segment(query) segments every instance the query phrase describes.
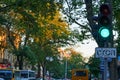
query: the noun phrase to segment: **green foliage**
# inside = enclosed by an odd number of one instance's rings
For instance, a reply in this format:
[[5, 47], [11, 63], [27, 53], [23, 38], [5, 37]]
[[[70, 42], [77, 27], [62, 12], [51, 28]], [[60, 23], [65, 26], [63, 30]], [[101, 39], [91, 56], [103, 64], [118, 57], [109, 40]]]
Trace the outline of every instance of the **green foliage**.
[[53, 61], [50, 62], [49, 60], [47, 64], [46, 63], [47, 67], [47, 71], [48, 69], [52, 77], [57, 79], [58, 78], [64, 78], [64, 70], [65, 72], [64, 67], [65, 69], [63, 62], [62, 64], [62, 60], [61, 62], [57, 57], [53, 57]]
[[[25, 59], [25, 58], [29, 61], [30, 59], [31, 63], [35, 63], [34, 60], [36, 61], [35, 59], [34, 56], [35, 58], [34, 50], [33, 52], [31, 48], [30, 47], [32, 46], [26, 47], [26, 46], [30, 45], [33, 39], [33, 36], [35, 36], [39, 29], [38, 26], [40, 26], [37, 21], [38, 16], [41, 15], [43, 16], [41, 17], [47, 18], [49, 16], [53, 17], [57, 9], [57, 7], [54, 1], [54, 0], [51, 1], [47, 0], [34, 0], [36, 1], [32, 0], [33, 1], [25, 0], [0, 0], [0, 13], [1, 17], [0, 22], [2, 26], [4, 22], [5, 27], [8, 31], [7, 30], [6, 34], [9, 33], [8, 35], [9, 37], [9, 41], [12, 45], [11, 46], [15, 48], [11, 48], [14, 52], [17, 57], [18, 58]], [[17, 47], [16, 49], [14, 42], [15, 41], [11, 38], [13, 38], [11, 34], [12, 33], [14, 33], [21, 37], [21, 42], [18, 49]], [[45, 53], [43, 50], [43, 49], [41, 50]], [[39, 50], [38, 47], [37, 49]], [[33, 55], [34, 57], [32, 57]], [[21, 63], [23, 63], [22, 61]]]
[[84, 58], [80, 55], [82, 54], [72, 54], [70, 58], [67, 60], [68, 64], [68, 78], [71, 78], [71, 70], [74, 69], [81, 69], [79, 68], [84, 69], [85, 67], [85, 63]]
[[[81, 0], [63, 0], [63, 2], [67, 5], [63, 5], [62, 10], [63, 14], [67, 16], [67, 18], [65, 17], [67, 22], [70, 24], [68, 25], [77, 24], [73, 27], [79, 26], [79, 28], [77, 28], [78, 32], [76, 35], [77, 39], [78, 37], [80, 41], [84, 39], [88, 39], [91, 35], [89, 34], [90, 30], [90, 26], [89, 28], [88, 23], [86, 19], [86, 11], [84, 5], [85, 3]], [[76, 32], [76, 31], [77, 30], [73, 31]]]
[[84, 64], [85, 64], [83, 57], [79, 54], [75, 54], [71, 56], [69, 60], [68, 59], [71, 69], [84, 68]]
[[1, 14], [0, 16], [0, 24], [4, 25], [6, 21], [7, 23], [7, 21]]
[[90, 57], [89, 61], [88, 62], [88, 66], [91, 74], [92, 74], [96, 77], [98, 77], [100, 70], [100, 66], [99, 68], [100, 64], [100, 60], [98, 58]]
[[120, 56], [119, 52], [120, 54], [120, 49], [119, 51], [120, 45], [120, 26], [119, 28], [120, 24], [120, 18], [119, 13], [120, 15], [120, 10], [119, 6], [120, 6], [119, 0], [113, 0], [113, 5], [112, 3], [113, 7], [113, 18], [114, 22], [113, 26], [114, 24], [113, 28], [116, 32], [117, 31], [118, 36], [116, 40], [115, 41], [117, 49], [118, 56], [119, 54]]
[[36, 57], [37, 56], [33, 53], [32, 49], [29, 48], [31, 47], [26, 46], [24, 47], [23, 48], [23, 54], [26, 60], [29, 61], [30, 64], [35, 65], [37, 60]]

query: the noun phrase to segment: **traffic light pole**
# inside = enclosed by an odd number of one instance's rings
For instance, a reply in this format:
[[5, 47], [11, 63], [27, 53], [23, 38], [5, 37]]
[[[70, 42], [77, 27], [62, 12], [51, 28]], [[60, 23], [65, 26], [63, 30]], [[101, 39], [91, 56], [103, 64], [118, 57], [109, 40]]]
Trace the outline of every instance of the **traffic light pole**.
[[[107, 73], [108, 69], [108, 62], [107, 58], [104, 58], [104, 80], [107, 80], [107, 76], [108, 72]], [[105, 48], [108, 47], [108, 42], [104, 42], [104, 46]]]
[[[118, 80], [117, 65], [117, 58], [113, 58], [112, 61], [111, 63], [110, 61], [110, 68], [109, 66], [110, 70], [110, 80]], [[107, 46], [110, 47], [114, 47], [113, 38], [113, 32], [111, 37], [112, 37], [110, 44], [110, 45]], [[112, 0], [105, 0], [105, 3], [109, 3], [110, 7], [111, 5], [111, 11], [112, 9]], [[112, 18], [112, 16], [110, 17]], [[111, 19], [111, 20], [112, 20], [113, 19]], [[111, 27], [112, 27], [112, 26], [111, 25]], [[108, 42], [108, 44], [109, 44], [109, 43]]]
[[107, 58], [104, 58], [104, 67], [105, 65], [104, 72], [104, 80], [107, 80], [107, 76], [108, 72], [107, 74], [108, 68], [108, 63]]
[[[97, 28], [91, 29], [94, 31], [92, 31], [94, 38], [95, 36], [96, 42], [97, 42], [99, 47], [102, 48], [106, 47], [107, 48], [112, 48], [114, 47], [113, 38], [113, 34], [112, 30], [113, 32], [113, 29], [112, 20], [113, 22], [112, 17], [112, 0], [103, 0], [105, 1], [104, 4], [100, 5], [100, 9], [98, 15], [98, 23]], [[117, 68], [117, 58], [115, 57], [113, 58], [112, 59], [112, 60], [109, 65], [109, 68], [108, 65], [108, 60], [107, 58], [103, 58], [104, 62], [104, 70], [102, 74], [103, 75], [102, 79], [105, 80], [107, 80], [107, 76], [108, 72], [107, 73], [108, 69], [110, 73], [110, 80], [118, 80], [117, 77], [118, 79]]]

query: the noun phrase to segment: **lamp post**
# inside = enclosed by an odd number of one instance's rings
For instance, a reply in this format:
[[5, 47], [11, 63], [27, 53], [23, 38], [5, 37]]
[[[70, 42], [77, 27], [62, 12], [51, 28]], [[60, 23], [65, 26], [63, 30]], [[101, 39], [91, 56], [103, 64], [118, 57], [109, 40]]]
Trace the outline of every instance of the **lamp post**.
[[65, 80], [67, 80], [67, 58], [65, 58]]
[[67, 58], [71, 57], [70, 56], [70, 51], [64, 51], [65, 59], [65, 80], [67, 80], [67, 75], [68, 63]]
[[53, 58], [51, 57], [46, 57], [46, 61], [47, 60], [51, 62], [53, 61]]
[[65, 70], [64, 79], [67, 80], [67, 73], [68, 63], [67, 58], [71, 57], [70, 56], [71, 51], [62, 49], [63, 48], [58, 48], [58, 50], [61, 54], [61, 58], [65, 58]]
[[[53, 61], [53, 58], [51, 57], [46, 57], [46, 61], [47, 60], [51, 62]], [[51, 77], [50, 71], [47, 71], [47, 72], [49, 79], [47, 80], [51, 80], [50, 76]]]

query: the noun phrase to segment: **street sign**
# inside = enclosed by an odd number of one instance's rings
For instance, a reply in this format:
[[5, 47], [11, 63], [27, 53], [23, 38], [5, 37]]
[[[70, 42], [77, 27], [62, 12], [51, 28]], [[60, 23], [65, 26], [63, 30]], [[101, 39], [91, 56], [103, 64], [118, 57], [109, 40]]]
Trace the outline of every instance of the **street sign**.
[[107, 58], [116, 58], [116, 48], [96, 48], [95, 50], [95, 54], [97, 58], [102, 58], [100, 57]]
[[105, 66], [100, 66], [100, 71], [104, 71]]

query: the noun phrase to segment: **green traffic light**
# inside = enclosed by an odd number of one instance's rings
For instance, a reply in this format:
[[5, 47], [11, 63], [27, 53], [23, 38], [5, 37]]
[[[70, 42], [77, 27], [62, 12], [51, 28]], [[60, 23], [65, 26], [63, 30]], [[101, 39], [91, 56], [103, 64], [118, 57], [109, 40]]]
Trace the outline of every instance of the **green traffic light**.
[[107, 38], [110, 36], [110, 30], [108, 28], [102, 27], [99, 29], [99, 34], [102, 36], [100, 37]]

